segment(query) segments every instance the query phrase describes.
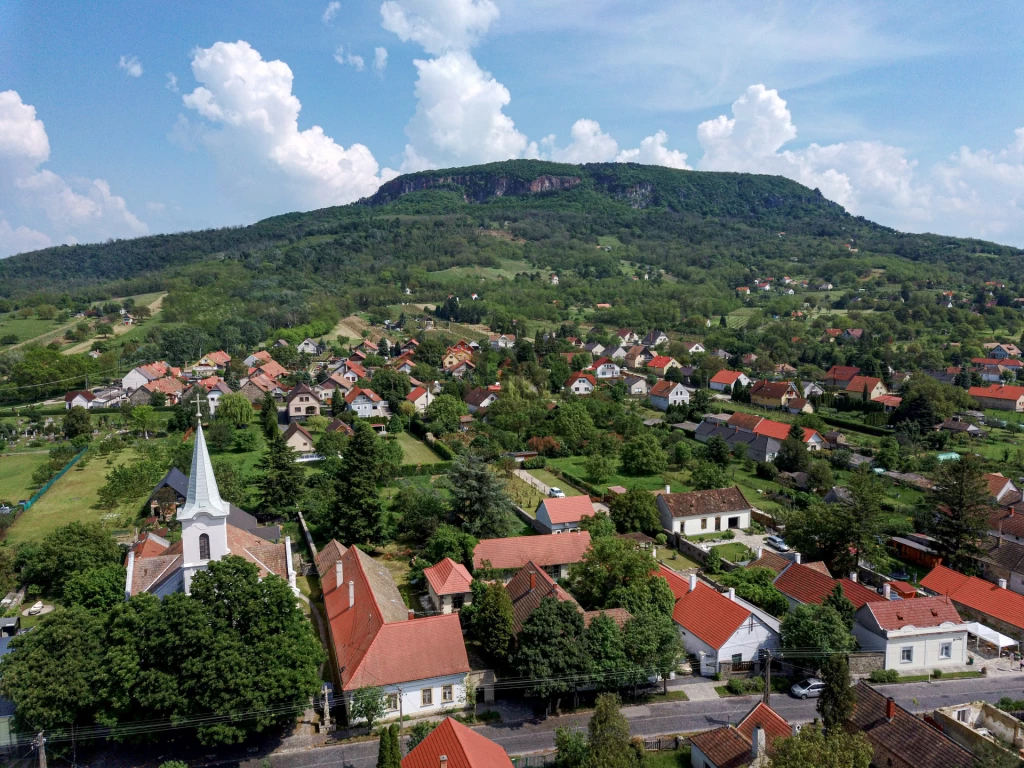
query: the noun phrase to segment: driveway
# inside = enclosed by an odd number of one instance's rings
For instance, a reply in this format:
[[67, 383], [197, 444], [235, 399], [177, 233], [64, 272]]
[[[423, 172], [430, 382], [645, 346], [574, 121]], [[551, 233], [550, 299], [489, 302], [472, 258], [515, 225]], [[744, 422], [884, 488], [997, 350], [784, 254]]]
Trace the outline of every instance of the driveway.
[[550, 487], [535, 477], [526, 470], [522, 469], [515, 469], [514, 474], [519, 478], [539, 491], [546, 497], [550, 491]]

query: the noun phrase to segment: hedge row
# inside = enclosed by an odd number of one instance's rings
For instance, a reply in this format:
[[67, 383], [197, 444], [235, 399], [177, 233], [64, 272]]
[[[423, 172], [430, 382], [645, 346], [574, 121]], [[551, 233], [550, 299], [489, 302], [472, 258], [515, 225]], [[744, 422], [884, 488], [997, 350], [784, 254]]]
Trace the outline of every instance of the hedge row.
[[831, 417], [821, 416], [822, 420], [826, 423], [830, 425], [881, 437], [892, 436], [892, 430], [881, 427], [876, 427], [853, 421]]
[[452, 462], [448, 461], [443, 461], [435, 463], [420, 465], [401, 465], [396, 471], [395, 476], [400, 478], [405, 477], [419, 476], [438, 475], [447, 473], [452, 466]]

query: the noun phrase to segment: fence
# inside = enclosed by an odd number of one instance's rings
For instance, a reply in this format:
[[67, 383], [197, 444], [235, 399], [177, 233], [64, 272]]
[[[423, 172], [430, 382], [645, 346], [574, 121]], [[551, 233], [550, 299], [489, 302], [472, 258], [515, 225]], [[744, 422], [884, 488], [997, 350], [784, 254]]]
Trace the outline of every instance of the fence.
[[516, 768], [534, 768], [537, 766], [543, 766], [554, 765], [558, 755], [552, 752], [551, 754], [535, 755], [512, 757], [511, 761]]
[[48, 481], [26, 502], [22, 505], [23, 511], [27, 511], [46, 491], [79, 461], [88, 449], [82, 449], [73, 459], [52, 478]]

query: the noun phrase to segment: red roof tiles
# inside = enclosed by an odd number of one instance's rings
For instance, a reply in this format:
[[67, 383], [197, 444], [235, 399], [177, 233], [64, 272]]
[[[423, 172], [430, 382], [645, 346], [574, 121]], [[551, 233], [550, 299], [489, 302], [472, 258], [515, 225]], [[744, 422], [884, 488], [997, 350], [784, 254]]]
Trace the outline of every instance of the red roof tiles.
[[962, 620], [955, 608], [946, 597], [933, 597], [903, 600], [866, 603], [866, 608], [873, 615], [881, 630], [894, 631], [909, 626], [917, 628], [937, 627], [947, 622], [959, 625]]
[[732, 385], [743, 375], [741, 372], [726, 370], [719, 370], [710, 380], [710, 383], [713, 383], [725, 385]]
[[463, 594], [470, 592], [472, 577], [463, 565], [446, 557], [437, 564], [424, 569], [424, 576], [436, 595]]
[[447, 768], [512, 768], [513, 764], [502, 747], [457, 721], [449, 717], [444, 720], [419, 743], [401, 762], [402, 768], [439, 768], [441, 755], [447, 757]]
[[978, 612], [995, 618], [1017, 628], [1024, 629], [1024, 596], [998, 586], [980, 578], [967, 576], [940, 565], [936, 567], [920, 581], [921, 585], [931, 592], [947, 596], [956, 603]]
[[1017, 401], [1024, 396], [1024, 387], [1018, 386], [1013, 386], [992, 384], [987, 387], [975, 386], [970, 387], [968, 392], [971, 396], [992, 399]]
[[702, 582], [698, 582], [695, 590], [690, 590], [677, 601], [673, 613], [673, 618], [676, 623], [715, 649], [720, 649], [751, 615], [749, 611]]
[[785, 595], [803, 604], [822, 604], [838, 584], [842, 586], [844, 595], [857, 609], [870, 601], [884, 601], [883, 597], [863, 586], [846, 578], [836, 580], [813, 568], [794, 563], [775, 579], [775, 586]]
[[474, 549], [473, 563], [474, 569], [484, 567], [485, 561], [489, 561], [492, 568], [499, 569], [514, 569], [521, 568], [531, 561], [542, 567], [575, 563], [581, 561], [591, 542], [590, 534], [585, 531], [563, 534], [490, 539], [481, 540]]
[[577, 523], [584, 517], [594, 516], [594, 507], [588, 496], [581, 495], [562, 498], [547, 498], [542, 503], [547, 512], [552, 524], [560, 524]]

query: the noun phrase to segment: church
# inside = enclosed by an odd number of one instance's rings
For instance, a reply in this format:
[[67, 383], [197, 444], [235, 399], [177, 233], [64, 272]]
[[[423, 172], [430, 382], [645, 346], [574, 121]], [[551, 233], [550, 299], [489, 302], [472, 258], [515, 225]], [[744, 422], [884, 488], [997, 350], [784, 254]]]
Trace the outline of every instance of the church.
[[175, 592], [190, 593], [192, 580], [197, 572], [205, 570], [211, 561], [217, 561], [229, 554], [240, 556], [259, 567], [261, 578], [271, 574], [286, 579], [292, 589], [297, 590], [289, 536], [281, 543], [274, 543], [231, 523], [232, 506], [220, 497], [218, 487], [200, 422], [197, 428], [187, 493], [184, 503], [176, 512], [176, 519], [181, 525], [181, 539], [173, 544], [151, 532], [133, 546], [126, 561], [127, 576], [125, 590], [125, 598], [146, 592], [162, 597]]

